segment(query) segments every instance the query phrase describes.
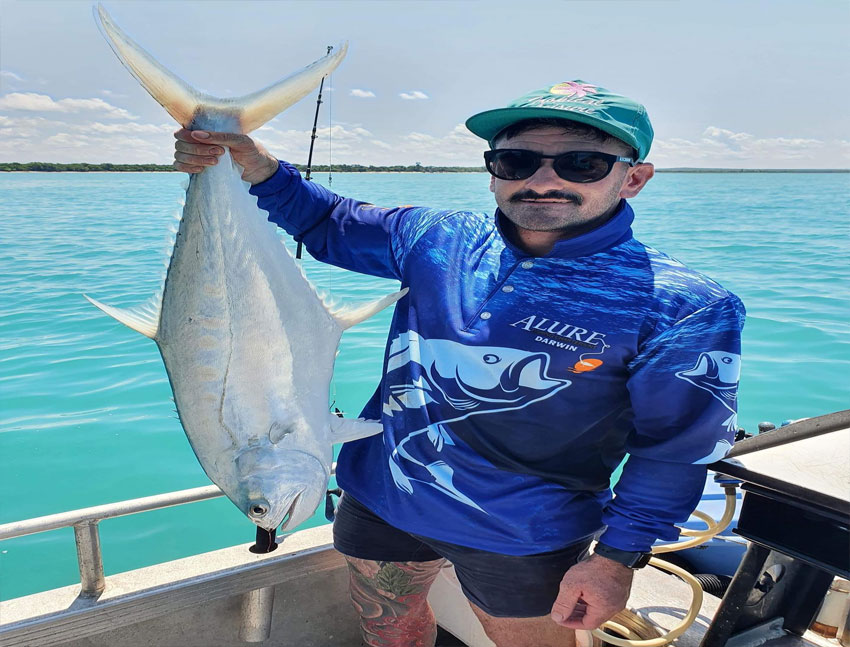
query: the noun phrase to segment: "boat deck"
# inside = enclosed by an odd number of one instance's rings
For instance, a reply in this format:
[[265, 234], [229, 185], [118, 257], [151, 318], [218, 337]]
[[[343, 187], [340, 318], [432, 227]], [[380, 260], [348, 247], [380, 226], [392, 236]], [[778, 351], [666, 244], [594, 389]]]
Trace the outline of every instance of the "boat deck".
[[[110, 576], [105, 589], [98, 597], [80, 596], [80, 584], [0, 603], [0, 647], [59, 647], [245, 647], [240, 631], [244, 615], [243, 602], [248, 592], [265, 587], [275, 587], [270, 638], [254, 644], [281, 647], [355, 647], [360, 645], [357, 616], [349, 601], [347, 591], [347, 570], [342, 556], [332, 550], [330, 525], [288, 535], [276, 551], [262, 555], [249, 553], [247, 544]], [[663, 629], [671, 629], [683, 617], [690, 601], [690, 588], [678, 579], [651, 567], [638, 571], [628, 607]], [[449, 567], [432, 590], [431, 601], [441, 625], [471, 647], [492, 647], [465, 602]], [[719, 604], [719, 599], [706, 594], [697, 622], [675, 643], [682, 647], [697, 647]], [[783, 647], [802, 645], [836, 646], [813, 635], [810, 640], [786, 637], [772, 645]]]

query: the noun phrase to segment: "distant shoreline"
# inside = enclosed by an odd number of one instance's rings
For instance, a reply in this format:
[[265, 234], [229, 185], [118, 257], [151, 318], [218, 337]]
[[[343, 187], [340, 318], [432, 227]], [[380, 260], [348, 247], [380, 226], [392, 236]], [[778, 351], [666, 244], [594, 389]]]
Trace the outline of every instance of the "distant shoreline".
[[[0, 172], [177, 172], [172, 166], [153, 164], [117, 164], [105, 163], [101, 164], [73, 163], [66, 164], [42, 162], [30, 163], [0, 163]], [[370, 166], [354, 164], [342, 164], [329, 168], [325, 165], [313, 167], [312, 173], [326, 173], [330, 171], [339, 173], [486, 173], [485, 167], [431, 166], [420, 165], [406, 166]], [[673, 168], [657, 168], [655, 172], [664, 173], [850, 173], [850, 169], [754, 169], [675, 167]], [[299, 171], [305, 171], [307, 166], [295, 164]]]

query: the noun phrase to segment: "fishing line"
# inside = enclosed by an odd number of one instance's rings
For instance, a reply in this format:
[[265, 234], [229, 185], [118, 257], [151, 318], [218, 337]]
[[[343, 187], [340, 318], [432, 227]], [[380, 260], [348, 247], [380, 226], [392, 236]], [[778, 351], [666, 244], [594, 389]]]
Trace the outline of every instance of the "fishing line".
[[[319, 87], [309, 149], [307, 164], [304, 177], [305, 181], [311, 181], [313, 153], [316, 139], [318, 138], [317, 129], [319, 115], [325, 78], [322, 78]], [[333, 94], [332, 73], [327, 76], [329, 97], [328, 102], [328, 189], [332, 183], [332, 98]], [[336, 379], [332, 378], [330, 387], [332, 402], [328, 409], [333, 411], [337, 396]], [[328, 276], [328, 298], [333, 295], [333, 269], [329, 264], [327, 268]], [[301, 261], [303, 244], [298, 240], [295, 259]], [[333, 51], [333, 46], [327, 46], [326, 57]], [[337, 412], [341, 415], [338, 408]]]
[[330, 188], [332, 183], [332, 133], [333, 124], [332, 115], [333, 86], [332, 83], [333, 75], [332, 73], [328, 76], [329, 86], [328, 111], [328, 188]]
[[[332, 183], [332, 137], [333, 130], [332, 101], [334, 92], [333, 83], [333, 73], [328, 76], [329, 95], [328, 93], [328, 187], [330, 190]], [[335, 374], [331, 382], [331, 396], [333, 403], [330, 408], [333, 412], [337, 399], [337, 382]], [[328, 286], [329, 296], [333, 296], [333, 282], [334, 268], [330, 265], [327, 266], [328, 278]], [[330, 46], [328, 50], [329, 54], [332, 48]]]

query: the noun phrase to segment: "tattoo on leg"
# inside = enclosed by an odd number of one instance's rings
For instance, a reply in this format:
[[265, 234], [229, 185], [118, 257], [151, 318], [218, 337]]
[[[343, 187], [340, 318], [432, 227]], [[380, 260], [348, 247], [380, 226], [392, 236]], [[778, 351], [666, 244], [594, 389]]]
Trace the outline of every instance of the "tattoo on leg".
[[436, 636], [436, 625], [434, 615], [427, 601], [427, 594], [445, 559], [426, 562], [380, 562], [346, 557], [349, 566], [351, 598], [361, 617], [361, 627], [364, 643], [370, 647], [433, 647]]

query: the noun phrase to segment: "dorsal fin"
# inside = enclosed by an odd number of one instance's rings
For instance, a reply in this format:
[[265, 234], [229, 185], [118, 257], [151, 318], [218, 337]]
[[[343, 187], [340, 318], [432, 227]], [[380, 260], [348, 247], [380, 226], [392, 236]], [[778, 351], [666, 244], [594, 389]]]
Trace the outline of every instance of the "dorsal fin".
[[361, 306], [353, 308], [330, 309], [331, 314], [341, 327], [344, 330], [364, 321], [400, 299], [407, 294], [409, 288], [404, 288], [399, 291], [372, 302], [367, 303]]

